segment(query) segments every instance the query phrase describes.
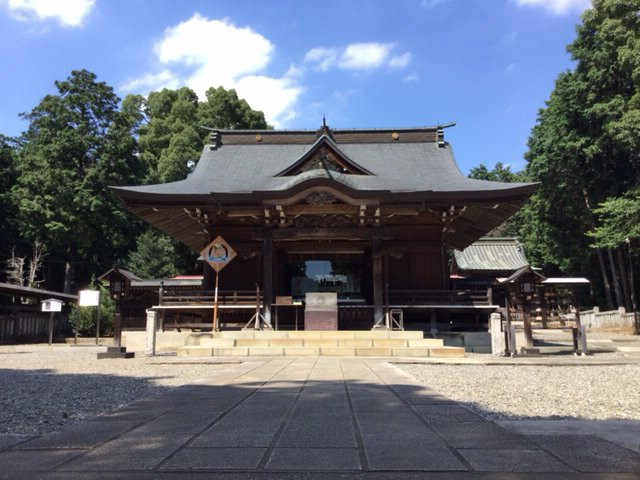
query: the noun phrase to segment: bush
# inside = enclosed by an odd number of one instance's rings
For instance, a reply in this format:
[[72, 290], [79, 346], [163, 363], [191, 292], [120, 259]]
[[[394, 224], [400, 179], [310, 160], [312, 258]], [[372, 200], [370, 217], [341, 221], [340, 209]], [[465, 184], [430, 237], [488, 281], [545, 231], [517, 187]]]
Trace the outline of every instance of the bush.
[[81, 336], [95, 336], [95, 327], [98, 316], [98, 310], [100, 313], [100, 336], [113, 335], [113, 319], [115, 312], [115, 303], [111, 298], [107, 289], [94, 280], [90, 288], [97, 289], [100, 291], [100, 303], [99, 307], [80, 307], [76, 305], [72, 306], [72, 310], [69, 316], [69, 321], [73, 328]]

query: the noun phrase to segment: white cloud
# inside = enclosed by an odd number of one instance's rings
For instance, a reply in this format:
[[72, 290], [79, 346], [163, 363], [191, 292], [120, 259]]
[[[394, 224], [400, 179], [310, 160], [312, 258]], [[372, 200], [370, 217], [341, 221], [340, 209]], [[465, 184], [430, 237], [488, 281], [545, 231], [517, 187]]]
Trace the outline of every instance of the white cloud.
[[507, 74], [512, 73], [517, 68], [517, 64], [515, 63], [511, 63], [504, 69], [504, 73]]
[[414, 73], [408, 75], [402, 80], [405, 82], [411, 82], [418, 81], [418, 75]]
[[393, 68], [405, 68], [410, 63], [412, 56], [409, 52], [404, 53], [404, 54], [391, 58], [389, 62], [389, 66]]
[[382, 66], [385, 62], [389, 55], [393, 46], [392, 44], [368, 43], [357, 43], [348, 45], [342, 54], [339, 61], [339, 66], [344, 69], [355, 70], [373, 69]]
[[300, 69], [292, 65], [281, 78], [266, 76], [265, 71], [270, 63], [275, 47], [268, 39], [247, 27], [237, 27], [228, 20], [209, 19], [196, 13], [189, 19], [165, 30], [162, 38], [153, 46], [156, 59], [163, 69], [158, 72], [148, 72], [127, 81], [120, 87], [124, 91], [133, 91], [144, 93], [164, 87], [171, 88], [187, 85], [202, 98], [209, 87], [235, 88], [240, 98], [245, 98], [254, 109], [262, 110], [270, 124], [279, 127], [295, 116], [294, 106], [303, 89], [297, 85], [297, 80], [301, 75]]
[[95, 5], [95, 0], [7, 0], [7, 6], [11, 14], [18, 20], [27, 22], [36, 20], [41, 21], [50, 19], [54, 19], [64, 26], [69, 27], [80, 27]]
[[518, 6], [523, 6], [540, 7], [556, 15], [559, 15], [574, 11], [575, 12], [582, 12], [591, 6], [591, 0], [515, 0]]
[[147, 73], [127, 81], [119, 87], [124, 91], [131, 92], [135, 91], [145, 94], [153, 90], [165, 88], [174, 89], [178, 88], [180, 85], [180, 81], [175, 74], [168, 70], [162, 70], [161, 72], [155, 73]]
[[407, 52], [403, 54], [391, 57], [395, 45], [390, 43], [383, 43], [369, 42], [367, 43], [354, 43], [342, 48], [315, 47], [307, 52], [304, 59], [305, 64], [311, 65], [314, 69], [325, 72], [332, 68], [336, 67], [347, 70], [372, 70], [385, 66], [393, 68], [404, 68], [411, 62], [411, 54]]
[[306, 63], [310, 63], [315, 64], [315, 68], [321, 71], [326, 71], [335, 64], [338, 56], [338, 51], [333, 48], [316, 47], [307, 52], [304, 59]]

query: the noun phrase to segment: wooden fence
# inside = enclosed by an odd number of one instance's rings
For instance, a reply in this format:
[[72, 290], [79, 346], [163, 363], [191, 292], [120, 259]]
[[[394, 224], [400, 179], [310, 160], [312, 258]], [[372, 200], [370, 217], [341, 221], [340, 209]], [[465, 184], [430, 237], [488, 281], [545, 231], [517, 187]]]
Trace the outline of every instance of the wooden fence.
[[[46, 339], [48, 335], [48, 325], [50, 314], [39, 311], [40, 305], [36, 306], [4, 306], [0, 307], [0, 343], [9, 343], [39, 339]], [[71, 331], [67, 316], [62, 312], [58, 312], [54, 314], [54, 336], [65, 334]]]

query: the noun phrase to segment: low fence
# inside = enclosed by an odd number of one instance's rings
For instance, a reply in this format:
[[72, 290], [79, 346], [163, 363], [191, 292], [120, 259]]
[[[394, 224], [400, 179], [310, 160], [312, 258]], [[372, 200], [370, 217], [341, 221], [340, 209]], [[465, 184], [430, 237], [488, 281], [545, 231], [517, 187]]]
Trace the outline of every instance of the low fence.
[[627, 313], [624, 307], [620, 307], [618, 310], [614, 310], [601, 312], [598, 307], [594, 307], [592, 310], [582, 311], [580, 313], [581, 324], [584, 325], [590, 330], [617, 331], [633, 332], [635, 319], [633, 313]]
[[[7, 343], [37, 339], [46, 339], [48, 336], [48, 328], [50, 313], [47, 313], [39, 311], [39, 306], [35, 307], [29, 306], [4, 306], [0, 308], [0, 343]], [[58, 312], [54, 314], [54, 337], [69, 332], [71, 329], [66, 314]]]

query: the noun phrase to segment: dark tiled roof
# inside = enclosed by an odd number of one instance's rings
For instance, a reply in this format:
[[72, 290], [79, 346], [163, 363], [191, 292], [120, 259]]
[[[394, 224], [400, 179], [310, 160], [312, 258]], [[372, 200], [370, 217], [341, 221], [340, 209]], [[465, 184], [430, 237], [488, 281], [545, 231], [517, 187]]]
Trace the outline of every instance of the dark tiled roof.
[[[216, 148], [205, 147], [196, 169], [186, 180], [156, 185], [113, 188], [121, 197], [154, 200], [156, 196], [175, 197], [188, 196], [192, 198], [231, 194], [274, 193], [290, 189], [312, 180], [328, 180], [349, 189], [366, 192], [385, 191], [396, 193], [428, 192], [434, 195], [463, 192], [480, 195], [484, 192], [495, 192], [498, 196], [531, 194], [535, 189], [535, 184], [517, 183], [510, 184], [471, 179], [464, 176], [456, 164], [451, 147], [448, 143], [435, 141], [434, 128], [412, 129], [400, 135], [398, 141], [389, 140], [391, 134], [384, 130], [344, 131], [350, 134], [334, 131], [333, 139], [341, 151], [356, 164], [369, 171], [372, 175], [357, 175], [331, 172], [321, 169], [307, 171], [294, 177], [277, 176], [308, 153], [317, 142], [314, 137], [296, 132], [277, 132], [280, 144], [267, 141], [267, 137], [259, 142], [238, 141], [237, 132], [221, 132], [221, 145]], [[286, 143], [286, 137], [296, 139], [296, 143]], [[225, 135], [236, 141], [225, 144]], [[309, 143], [298, 143], [303, 137]], [[342, 137], [348, 142], [339, 142]], [[357, 141], [360, 135], [364, 141]]]
[[454, 251], [455, 262], [461, 271], [515, 271], [530, 265], [525, 255], [522, 247], [515, 238], [482, 238], [460, 252], [458, 249]]

